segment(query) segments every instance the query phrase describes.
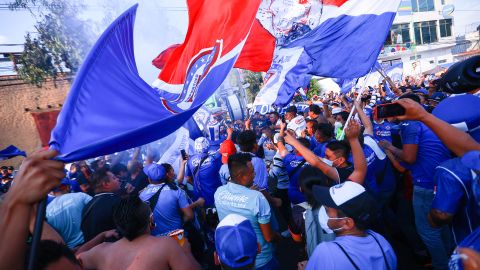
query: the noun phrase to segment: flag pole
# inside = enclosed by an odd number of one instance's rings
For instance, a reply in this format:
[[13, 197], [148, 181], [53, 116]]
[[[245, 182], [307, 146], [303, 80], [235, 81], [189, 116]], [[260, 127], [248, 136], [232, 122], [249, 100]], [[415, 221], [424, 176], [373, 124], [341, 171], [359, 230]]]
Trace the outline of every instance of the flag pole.
[[[347, 119], [344, 127], [341, 133], [340, 139], [341, 138], [343, 138], [345, 133], [345, 131], [350, 121], [355, 110], [355, 106], [352, 106], [352, 108]], [[358, 94], [356, 100], [357, 101], [361, 99], [361, 94], [363, 91], [373, 69], [373, 66], [372, 66], [363, 83], [363, 84], [362, 88], [359, 89]]]

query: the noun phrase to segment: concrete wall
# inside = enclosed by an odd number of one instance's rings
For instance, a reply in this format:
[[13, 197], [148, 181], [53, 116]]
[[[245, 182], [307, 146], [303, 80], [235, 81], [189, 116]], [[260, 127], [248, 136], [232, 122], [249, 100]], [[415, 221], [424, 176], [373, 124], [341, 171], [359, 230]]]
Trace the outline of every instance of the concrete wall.
[[[43, 112], [60, 109], [63, 103], [70, 85], [68, 81], [63, 79], [57, 80], [57, 86], [55, 87], [53, 81], [48, 81], [41, 88], [25, 83], [13, 75], [8, 77], [0, 77], [0, 150], [12, 144], [29, 153], [41, 147], [41, 141], [31, 112]], [[0, 161], [0, 166], [11, 165], [18, 167], [23, 159], [23, 157], [17, 157], [9, 160]]]

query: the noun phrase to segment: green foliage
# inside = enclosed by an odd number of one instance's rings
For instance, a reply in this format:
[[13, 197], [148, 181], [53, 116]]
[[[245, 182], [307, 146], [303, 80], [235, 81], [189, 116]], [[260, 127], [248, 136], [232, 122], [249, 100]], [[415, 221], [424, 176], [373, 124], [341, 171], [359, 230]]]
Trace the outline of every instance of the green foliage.
[[[26, 82], [40, 86], [48, 78], [56, 79], [61, 75], [65, 73], [70, 73], [74, 74], [78, 69], [83, 59], [92, 45], [93, 33], [91, 24], [78, 18], [82, 8], [81, 4], [72, 4], [72, 1], [48, 0], [17, 0], [9, 5], [13, 9], [24, 8], [28, 9], [38, 18], [35, 26], [37, 33], [33, 38], [29, 33], [25, 38], [24, 51], [21, 57], [16, 59], [17, 69], [20, 76]], [[35, 6], [35, 12], [34, 10], [31, 5]]]
[[261, 73], [259, 72], [255, 72], [244, 70], [243, 73], [243, 81], [244, 83], [248, 83], [250, 85], [246, 88], [247, 102], [252, 104], [256, 96], [259, 92], [263, 84], [263, 78]]
[[322, 94], [322, 90], [319, 85], [317, 81], [318, 80], [312, 79], [310, 80], [310, 84], [309, 91], [307, 93], [307, 98], [310, 99], [315, 95], [320, 96]]

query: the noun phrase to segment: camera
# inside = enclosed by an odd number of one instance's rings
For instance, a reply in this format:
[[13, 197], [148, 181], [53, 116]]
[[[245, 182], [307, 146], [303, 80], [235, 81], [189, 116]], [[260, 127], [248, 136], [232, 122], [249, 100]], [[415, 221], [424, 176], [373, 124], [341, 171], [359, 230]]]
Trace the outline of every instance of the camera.
[[444, 75], [439, 79], [435, 81], [435, 83], [440, 91], [455, 94], [466, 93], [474, 90], [480, 88], [480, 56], [474, 56], [463, 61], [456, 63], [450, 67]]

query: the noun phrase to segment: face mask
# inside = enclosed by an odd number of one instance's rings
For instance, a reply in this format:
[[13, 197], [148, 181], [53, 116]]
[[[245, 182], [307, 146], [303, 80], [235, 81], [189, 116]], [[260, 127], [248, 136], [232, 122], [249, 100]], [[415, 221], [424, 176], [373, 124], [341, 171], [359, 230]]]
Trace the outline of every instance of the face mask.
[[321, 158], [322, 161], [328, 165], [332, 167], [333, 165], [333, 161], [329, 160], [325, 158]]
[[328, 226], [328, 220], [332, 219], [333, 220], [339, 220], [344, 219], [347, 217], [341, 218], [331, 218], [327, 215], [326, 210], [324, 206], [321, 206], [320, 210], [319, 211], [319, 222], [323, 230], [327, 233], [333, 233], [342, 229], [340, 226], [340, 228], [332, 229]]
[[339, 129], [343, 127], [343, 124], [340, 122], [336, 121], [334, 124], [335, 129]]

